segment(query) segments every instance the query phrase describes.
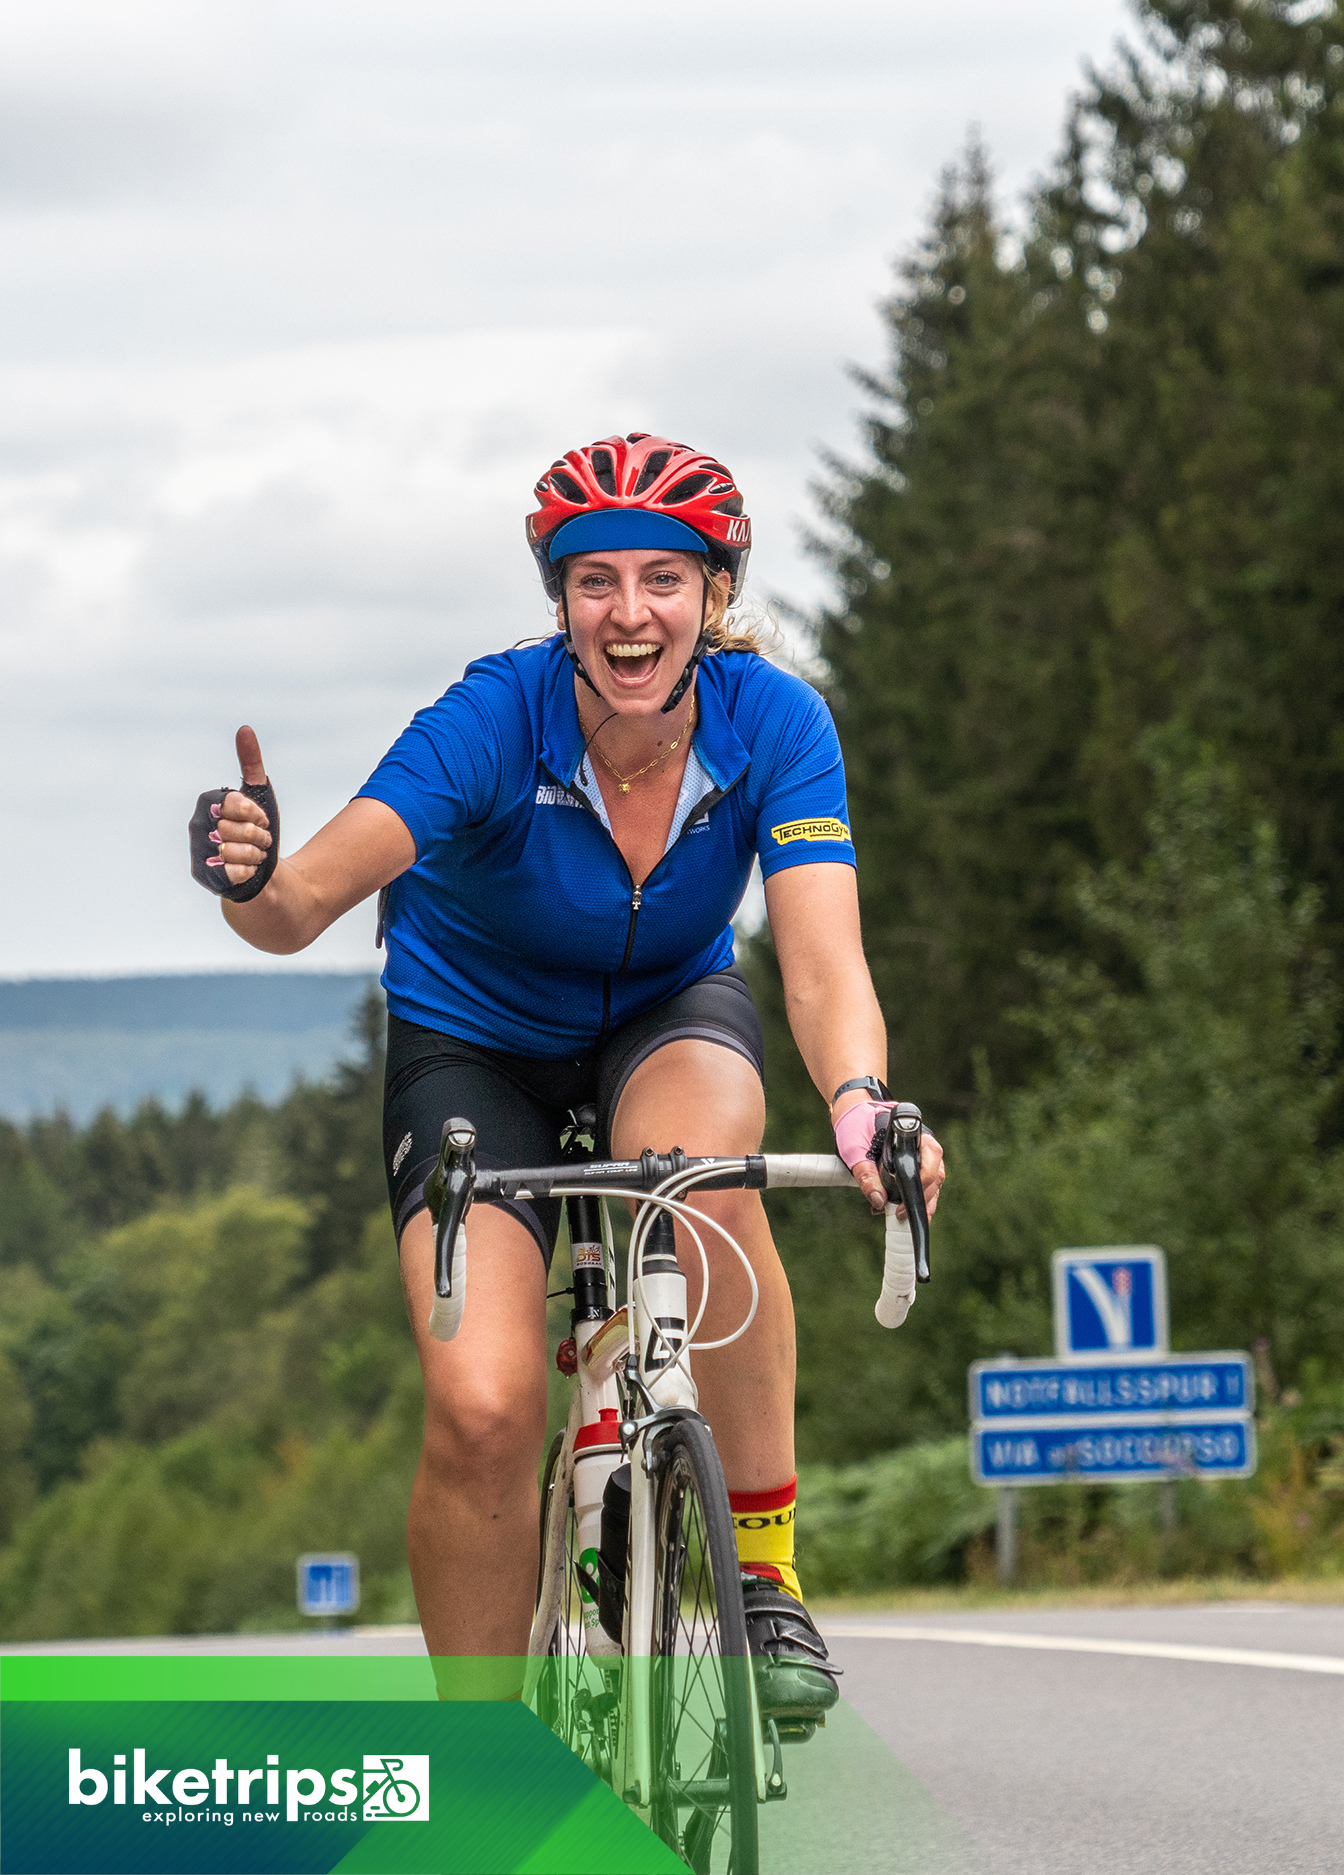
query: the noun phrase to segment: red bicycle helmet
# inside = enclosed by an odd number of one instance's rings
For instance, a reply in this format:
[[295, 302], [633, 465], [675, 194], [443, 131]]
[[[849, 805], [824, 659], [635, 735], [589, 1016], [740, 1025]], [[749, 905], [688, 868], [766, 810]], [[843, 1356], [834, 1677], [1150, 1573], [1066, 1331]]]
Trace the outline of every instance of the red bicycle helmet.
[[[562, 588], [561, 562], [567, 553], [644, 546], [674, 546], [706, 553], [711, 569], [730, 572], [732, 600], [740, 596], [751, 545], [751, 523], [730, 472], [715, 458], [647, 432], [610, 437], [572, 451], [554, 463], [535, 486], [539, 510], [527, 516], [527, 535], [549, 598], [559, 600]], [[571, 530], [572, 524], [583, 517], [589, 525]]]

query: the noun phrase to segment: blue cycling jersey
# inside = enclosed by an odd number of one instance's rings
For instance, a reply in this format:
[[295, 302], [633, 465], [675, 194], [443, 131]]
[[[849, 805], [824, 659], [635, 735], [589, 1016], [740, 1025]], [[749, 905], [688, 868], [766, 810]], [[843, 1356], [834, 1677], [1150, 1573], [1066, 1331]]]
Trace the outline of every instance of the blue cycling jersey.
[[385, 918], [387, 961], [383, 979], [390, 1010], [407, 1020], [486, 1046], [534, 1058], [586, 1053], [603, 1033], [733, 962], [732, 922], [757, 855], [765, 876], [808, 861], [854, 862], [838, 737], [823, 701], [809, 685], [753, 654], [718, 653], [705, 660], [698, 673], [699, 718], [667, 850], [638, 888], [612, 836], [583, 744], [571, 666], [559, 634], [543, 644], [481, 658], [436, 703], [418, 713], [359, 793], [393, 808], [414, 837], [417, 860], [390, 888]]

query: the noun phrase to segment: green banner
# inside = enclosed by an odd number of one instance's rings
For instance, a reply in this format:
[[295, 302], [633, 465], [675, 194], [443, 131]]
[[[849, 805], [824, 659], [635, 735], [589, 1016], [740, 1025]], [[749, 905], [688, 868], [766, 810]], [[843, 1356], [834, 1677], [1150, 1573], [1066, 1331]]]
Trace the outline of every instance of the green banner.
[[[484, 1664], [410, 1657], [146, 1656], [131, 1657], [11, 1656], [0, 1660], [0, 1751], [5, 1799], [0, 1821], [0, 1865], [8, 1875], [241, 1875], [251, 1871], [464, 1872], [507, 1875], [685, 1875], [685, 1866], [531, 1710], [514, 1700], [473, 1699]], [[980, 1861], [966, 1836], [877, 1733], [842, 1699], [812, 1740], [783, 1748], [787, 1797], [759, 1808], [760, 1875], [970, 1875]], [[560, 1710], [568, 1680], [540, 1686], [539, 1706]], [[523, 1663], [491, 1662], [495, 1679], [520, 1679]]]
[[527, 1708], [513, 1701], [438, 1702], [428, 1661], [387, 1659], [8, 1658], [0, 1682], [0, 1741], [5, 1801], [0, 1823], [0, 1862], [8, 1875], [132, 1875], [359, 1870], [381, 1875], [425, 1870], [473, 1875], [661, 1875], [684, 1866]]

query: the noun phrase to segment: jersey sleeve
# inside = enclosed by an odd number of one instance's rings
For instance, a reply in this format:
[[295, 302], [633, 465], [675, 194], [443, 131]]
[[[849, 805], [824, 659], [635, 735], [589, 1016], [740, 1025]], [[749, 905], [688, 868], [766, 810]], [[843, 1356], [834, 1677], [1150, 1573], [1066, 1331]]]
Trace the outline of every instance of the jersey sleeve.
[[818, 693], [796, 678], [787, 680], [794, 693], [780, 723], [761, 797], [756, 830], [756, 849], [764, 879], [795, 865], [824, 862], [856, 864], [847, 808], [843, 759], [833, 720]]
[[432, 705], [418, 712], [355, 797], [381, 801], [397, 813], [413, 836], [418, 862], [460, 830], [488, 819], [498, 798], [503, 777], [503, 749], [497, 710], [489, 706], [507, 700], [477, 694], [485, 685], [470, 670]]

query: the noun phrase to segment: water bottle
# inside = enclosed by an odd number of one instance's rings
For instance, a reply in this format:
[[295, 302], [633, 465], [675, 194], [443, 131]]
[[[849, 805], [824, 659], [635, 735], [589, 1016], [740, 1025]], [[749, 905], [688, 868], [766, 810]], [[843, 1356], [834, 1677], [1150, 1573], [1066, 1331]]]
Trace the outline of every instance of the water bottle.
[[598, 1420], [580, 1428], [574, 1443], [574, 1495], [578, 1559], [584, 1575], [580, 1577], [580, 1598], [586, 1650], [593, 1657], [610, 1657], [619, 1653], [621, 1645], [601, 1628], [597, 1599], [586, 1584], [597, 1585], [603, 1499], [608, 1477], [624, 1461], [618, 1432], [619, 1412], [615, 1407], [600, 1408]]

